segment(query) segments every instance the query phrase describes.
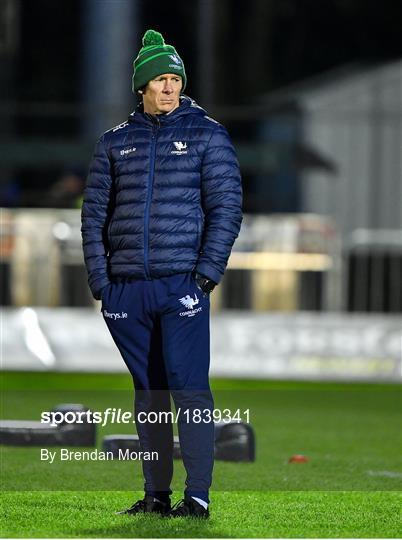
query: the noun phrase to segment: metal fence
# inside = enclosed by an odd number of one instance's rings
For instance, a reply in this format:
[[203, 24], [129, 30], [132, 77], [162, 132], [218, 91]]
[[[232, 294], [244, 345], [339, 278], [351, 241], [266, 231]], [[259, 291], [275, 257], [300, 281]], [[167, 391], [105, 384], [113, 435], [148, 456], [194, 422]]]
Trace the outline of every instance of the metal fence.
[[402, 312], [402, 230], [380, 230], [358, 229], [348, 236], [345, 246], [345, 264], [346, 296], [345, 301], [348, 311], [357, 312], [373, 312], [396, 313]]

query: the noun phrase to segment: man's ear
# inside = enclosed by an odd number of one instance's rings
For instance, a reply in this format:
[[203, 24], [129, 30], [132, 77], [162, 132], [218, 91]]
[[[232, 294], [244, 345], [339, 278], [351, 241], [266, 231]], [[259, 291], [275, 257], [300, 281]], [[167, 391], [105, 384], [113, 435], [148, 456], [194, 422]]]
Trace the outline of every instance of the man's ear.
[[137, 91], [138, 94], [142, 95], [146, 93], [146, 86], [143, 87], [138, 90]]

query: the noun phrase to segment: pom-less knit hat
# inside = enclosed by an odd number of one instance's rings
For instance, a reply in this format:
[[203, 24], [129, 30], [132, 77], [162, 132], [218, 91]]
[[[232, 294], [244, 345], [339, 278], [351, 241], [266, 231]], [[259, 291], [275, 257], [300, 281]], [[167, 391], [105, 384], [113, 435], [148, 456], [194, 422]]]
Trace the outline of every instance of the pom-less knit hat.
[[184, 65], [176, 50], [173, 46], [165, 44], [163, 36], [159, 33], [151, 29], [146, 31], [142, 40], [143, 46], [133, 64], [134, 72], [132, 79], [132, 87], [133, 93], [143, 87], [151, 80], [159, 75], [166, 73], [174, 73], [182, 77], [183, 85], [181, 90], [184, 90], [187, 80]]

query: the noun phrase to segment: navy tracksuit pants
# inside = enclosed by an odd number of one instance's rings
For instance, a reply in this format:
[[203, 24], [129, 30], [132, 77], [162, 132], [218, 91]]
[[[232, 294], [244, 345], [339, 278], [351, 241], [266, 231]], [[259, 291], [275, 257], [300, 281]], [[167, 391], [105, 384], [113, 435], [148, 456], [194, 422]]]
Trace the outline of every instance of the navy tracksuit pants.
[[[102, 293], [102, 314], [113, 338], [133, 378], [135, 390], [134, 410], [141, 451], [158, 452], [158, 460], [142, 462], [146, 493], [165, 501], [171, 493], [170, 486], [173, 473], [173, 427], [170, 421], [155, 422], [156, 414], [170, 412], [170, 393], [173, 399], [178, 417], [178, 429], [182, 456], [187, 475], [185, 495], [198, 497], [209, 503], [208, 492], [211, 484], [214, 454], [214, 424], [212, 420], [213, 400], [209, 385], [210, 340], [209, 325], [210, 299], [198, 287], [192, 274], [189, 272], [151, 280], [117, 280], [108, 285]], [[197, 410], [201, 410], [201, 418]]]

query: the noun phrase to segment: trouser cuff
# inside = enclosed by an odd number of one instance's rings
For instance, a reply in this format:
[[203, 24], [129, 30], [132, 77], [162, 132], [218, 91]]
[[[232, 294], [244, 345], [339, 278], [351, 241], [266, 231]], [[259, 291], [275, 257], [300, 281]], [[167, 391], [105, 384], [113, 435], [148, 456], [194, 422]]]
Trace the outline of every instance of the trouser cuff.
[[153, 496], [155, 498], [163, 502], [170, 502], [170, 496], [172, 492], [171, 490], [165, 491], [152, 491], [147, 490], [146, 492], [145, 490], [145, 495]]

